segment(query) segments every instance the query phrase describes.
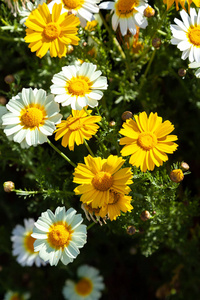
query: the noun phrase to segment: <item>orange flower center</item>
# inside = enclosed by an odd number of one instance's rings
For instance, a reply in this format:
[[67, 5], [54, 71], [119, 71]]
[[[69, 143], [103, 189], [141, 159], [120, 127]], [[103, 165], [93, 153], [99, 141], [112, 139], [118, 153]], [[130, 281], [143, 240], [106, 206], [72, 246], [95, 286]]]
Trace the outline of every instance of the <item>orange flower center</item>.
[[67, 227], [62, 224], [58, 224], [60, 225], [53, 225], [50, 229], [49, 233], [48, 234], [48, 240], [50, 244], [53, 248], [60, 248], [64, 247], [67, 243], [69, 239], [70, 235], [70, 232]]
[[116, 11], [117, 15], [124, 14], [126, 15], [132, 13], [139, 4], [139, 0], [119, 0], [116, 4]]
[[140, 134], [139, 133], [138, 142], [139, 146], [146, 150], [150, 150], [150, 149], [154, 148], [157, 143], [157, 139], [155, 135], [152, 133], [148, 132], [144, 132]]
[[190, 43], [194, 45], [199, 47], [200, 45], [200, 25], [197, 26], [193, 27], [190, 27], [189, 29], [188, 36]]
[[52, 40], [59, 37], [60, 33], [61, 33], [61, 29], [59, 25], [58, 24], [54, 22], [51, 22], [47, 24], [43, 31], [44, 34], [47, 39]]
[[84, 0], [63, 0], [63, 2], [68, 9], [77, 9], [81, 7], [82, 7], [82, 5], [84, 2]]
[[83, 96], [87, 93], [89, 92], [89, 86], [85, 78], [84, 79], [77, 77], [79, 78], [75, 77], [77, 78], [72, 78], [67, 88], [70, 94], [78, 96]]
[[86, 296], [90, 294], [92, 290], [93, 286], [92, 281], [87, 278], [83, 278], [79, 280], [75, 287], [77, 293], [82, 296]]
[[75, 131], [81, 128], [82, 126], [83, 128], [83, 125], [80, 120], [80, 118], [75, 117], [71, 117], [69, 121], [68, 126], [71, 131]]
[[30, 107], [32, 108], [27, 108], [23, 114], [22, 114], [20, 118], [21, 122], [21, 125], [26, 127], [28, 128], [32, 128], [37, 127], [42, 123], [43, 119], [44, 116], [42, 111], [41, 110], [41, 109], [34, 107]]
[[102, 191], [106, 191], [112, 186], [113, 182], [113, 178], [111, 174], [107, 172], [101, 171], [96, 174], [92, 180], [92, 183], [95, 188], [96, 189]]
[[33, 245], [36, 239], [31, 236], [32, 232], [28, 233], [30, 234], [27, 234], [24, 240], [24, 243], [25, 247], [27, 250], [28, 251], [31, 253], [34, 253], [34, 245]]

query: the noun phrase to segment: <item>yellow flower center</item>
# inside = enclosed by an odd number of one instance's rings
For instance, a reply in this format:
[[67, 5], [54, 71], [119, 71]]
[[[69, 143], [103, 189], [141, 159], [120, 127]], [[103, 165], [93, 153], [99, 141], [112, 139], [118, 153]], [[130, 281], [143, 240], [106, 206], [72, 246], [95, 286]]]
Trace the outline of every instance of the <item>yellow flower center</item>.
[[83, 278], [79, 280], [75, 287], [77, 293], [82, 296], [86, 296], [90, 294], [92, 290], [93, 286], [92, 281], [87, 278]]
[[36, 239], [31, 236], [32, 232], [31, 232], [27, 234], [24, 240], [24, 242], [25, 248], [26, 248], [28, 252], [33, 253], [34, 253], [34, 245], [33, 245]]
[[68, 9], [77, 9], [81, 7], [82, 7], [82, 5], [84, 2], [84, 0], [63, 0], [63, 2]]
[[71, 117], [68, 122], [68, 126], [71, 131], [75, 131], [81, 128], [82, 126], [83, 128], [83, 125], [80, 120], [80, 118], [75, 117]]
[[102, 191], [106, 191], [112, 186], [113, 182], [113, 178], [111, 174], [107, 172], [101, 171], [102, 172], [98, 172], [94, 177], [93, 176], [92, 183], [95, 188], [96, 189]]
[[199, 47], [200, 45], [200, 25], [199, 25], [195, 27], [190, 27], [189, 29], [188, 36], [190, 43], [194, 45]]
[[48, 240], [50, 244], [53, 248], [62, 248], [67, 245], [70, 236], [70, 232], [68, 228], [62, 224], [57, 224], [59, 225], [53, 225], [50, 229], [49, 233], [48, 234]]
[[152, 133], [148, 132], [144, 132], [140, 134], [138, 138], [138, 141], [139, 147], [140, 145], [143, 149], [147, 150], [151, 150], [150, 149], [154, 148], [157, 143], [157, 139], [155, 135]]
[[21, 125], [26, 127], [27, 128], [32, 128], [37, 127], [41, 124], [43, 123], [43, 119], [44, 117], [43, 113], [41, 109], [34, 107], [30, 107], [32, 108], [27, 108], [23, 113], [20, 118], [21, 121]]
[[126, 15], [132, 13], [139, 4], [139, 0], [119, 0], [116, 4], [116, 9], [117, 7], [116, 11], [117, 15], [125, 14]]
[[47, 24], [43, 31], [44, 34], [47, 39], [52, 40], [59, 37], [60, 33], [61, 33], [61, 29], [59, 25], [60, 24], [58, 24], [54, 22], [51, 22]]
[[78, 96], [83, 96], [89, 92], [89, 85], [86, 80], [88, 80], [84, 78], [84, 79], [77, 77], [76, 78], [72, 78], [67, 88], [70, 94]]

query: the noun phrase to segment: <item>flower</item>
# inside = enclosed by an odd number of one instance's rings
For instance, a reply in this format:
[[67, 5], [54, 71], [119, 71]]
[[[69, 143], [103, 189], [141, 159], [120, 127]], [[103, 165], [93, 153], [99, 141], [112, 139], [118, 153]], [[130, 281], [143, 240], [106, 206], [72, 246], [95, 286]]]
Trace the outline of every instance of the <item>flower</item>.
[[61, 3], [63, 7], [63, 12], [71, 13], [77, 15], [77, 16], [80, 20], [81, 26], [84, 27], [86, 26], [86, 21], [90, 21], [94, 20], [94, 13], [98, 13], [99, 11], [97, 4], [101, 1], [99, 0], [58, 0], [53, 0], [52, 3], [49, 4], [50, 7], [54, 5], [54, 3]]
[[20, 143], [22, 148], [27, 148], [31, 146], [31, 145], [36, 146], [37, 144], [41, 144], [47, 141], [47, 136], [51, 136], [56, 128], [55, 125], [61, 121], [62, 116], [59, 112], [59, 105], [55, 103], [53, 95], [46, 96], [46, 92], [42, 89], [36, 89], [32, 90], [31, 88], [23, 88], [21, 93], [15, 96], [10, 100], [6, 106], [9, 112], [2, 116], [4, 131], [10, 140]]
[[[78, 146], [79, 145], [84, 143], [84, 139], [89, 140], [97, 131], [99, 127], [99, 126], [95, 123], [100, 121], [102, 117], [98, 116], [94, 116], [88, 115], [87, 114], [84, 110], [79, 111], [77, 110], [72, 110], [72, 115], [69, 116], [66, 121], [64, 120], [59, 124], [57, 126], [55, 138], [56, 141], [61, 138], [62, 138], [62, 143], [61, 143], [63, 147], [67, 147], [68, 146], [70, 150], [74, 151], [74, 146], [75, 142]], [[92, 111], [88, 111], [89, 114]]]
[[13, 191], [14, 189], [15, 191], [15, 186], [14, 182], [10, 181], [7, 181], [3, 183], [4, 191], [9, 193]]
[[1, 106], [0, 104], [0, 129], [2, 126], [2, 121], [3, 123], [2, 116], [5, 115], [7, 112], [8, 114], [8, 111], [6, 107], [5, 106]]
[[41, 214], [34, 227], [32, 237], [36, 239], [34, 243], [34, 249], [36, 252], [39, 251], [39, 256], [45, 261], [49, 261], [50, 266], [57, 265], [60, 259], [64, 265], [66, 265], [73, 261], [77, 256], [80, 253], [79, 248], [82, 248], [86, 242], [86, 225], [81, 224], [83, 220], [80, 214], [76, 214], [76, 210], [71, 208], [66, 211], [64, 207], [57, 207], [54, 215], [49, 209], [45, 212]]
[[98, 21], [96, 20], [91, 20], [93, 21], [88, 21], [86, 25], [85, 30], [90, 31], [94, 31], [98, 23]]
[[189, 4], [193, 1], [191, 0], [187, 1], [189, 0], [163, 0], [163, 3], [166, 4], [167, 4], [167, 10], [171, 9], [170, 8], [174, 3], [175, 1], [176, 6], [176, 10], [179, 10], [179, 4], [181, 5], [184, 10], [185, 8], [185, 3], [187, 2]]
[[34, 252], [34, 248], [33, 243], [34, 245], [35, 240], [31, 235], [33, 232], [34, 222], [36, 222], [32, 219], [24, 219], [24, 226], [20, 225], [16, 225], [12, 232], [11, 240], [13, 243], [12, 248], [13, 246], [13, 248], [12, 252], [14, 256], [17, 256], [17, 261], [20, 265], [25, 266], [31, 266], [35, 263], [36, 266], [39, 267], [42, 265], [45, 265], [45, 262], [41, 260], [38, 254], [38, 252]]
[[175, 18], [174, 21], [177, 25], [170, 25], [173, 37], [170, 42], [174, 45], [178, 45], [177, 46], [178, 49], [183, 52], [181, 57], [184, 61], [188, 57], [190, 62], [197, 61], [195, 62], [200, 62], [200, 9], [197, 16], [197, 14], [195, 8], [191, 8], [190, 11], [190, 15], [188, 14], [183, 10], [180, 13], [182, 20], [181, 22], [179, 19]]
[[188, 67], [191, 68], [197, 68], [196, 73], [195, 71], [195, 76], [198, 78], [200, 78], [200, 62], [196, 63], [198, 62], [193, 62], [189, 64]]
[[182, 170], [180, 169], [175, 169], [171, 171], [169, 177], [170, 175], [170, 179], [174, 182], [178, 183], [182, 181], [184, 179], [184, 175]]
[[100, 299], [101, 295], [101, 291], [105, 288], [105, 286], [103, 282], [103, 277], [99, 275], [99, 270], [93, 267], [86, 265], [82, 265], [77, 269], [77, 273], [79, 280], [75, 282], [71, 280], [67, 280], [63, 289], [63, 295], [65, 299], [74, 300], [96, 300]]
[[84, 62], [81, 66], [77, 65], [66, 66], [62, 68], [62, 71], [54, 75], [52, 81], [54, 84], [50, 87], [52, 93], [56, 95], [55, 100], [56, 102], [60, 103], [64, 106], [71, 105], [73, 110], [82, 110], [82, 108], [88, 105], [92, 108], [98, 106], [98, 102], [103, 96], [103, 92], [99, 90], [107, 90], [107, 77], [101, 76], [101, 71], [96, 71], [96, 65], [89, 63]]
[[147, 169], [152, 171], [154, 169], [155, 165], [159, 167], [166, 161], [169, 159], [166, 153], [173, 153], [177, 149], [178, 145], [172, 142], [178, 139], [176, 135], [169, 135], [174, 129], [174, 127], [169, 120], [162, 123], [162, 118], [157, 116], [157, 113], [150, 113], [149, 118], [147, 116], [146, 112], [143, 112], [138, 115], [134, 115], [135, 121], [132, 119], [128, 119], [122, 126], [124, 127], [118, 132], [126, 137], [120, 138], [120, 145], [125, 145], [121, 151], [122, 156], [132, 155], [130, 156], [129, 163], [137, 167], [140, 167], [142, 172], [146, 172]]
[[93, 157], [89, 155], [84, 158], [85, 164], [79, 163], [75, 169], [73, 182], [80, 184], [74, 191], [76, 195], [82, 194], [80, 201], [87, 204], [91, 204], [92, 208], [97, 208], [109, 203], [110, 197], [110, 192], [111, 188], [114, 192], [125, 194], [129, 193], [130, 189], [127, 185], [132, 183], [132, 175], [131, 168], [124, 168], [119, 170], [124, 163], [125, 159], [124, 161], [121, 157], [110, 155], [107, 159], [103, 159], [99, 157]]
[[19, 13], [20, 17], [22, 17], [21, 21], [20, 19], [20, 24], [24, 24], [24, 23], [32, 11], [37, 8], [40, 3], [41, 5], [46, 1], [44, 0], [37, 0], [33, 3], [30, 1], [29, 1], [24, 4], [26, 5], [19, 8]]
[[28, 300], [30, 298], [30, 294], [28, 293], [24, 293], [24, 294], [17, 292], [12, 291], [8, 291], [4, 296], [4, 299], [2, 300]]
[[72, 44], [73, 45], [78, 45], [79, 38], [76, 36], [77, 32], [77, 27], [75, 27], [79, 25], [79, 19], [73, 15], [69, 15], [66, 13], [61, 14], [62, 4], [57, 4], [55, 3], [52, 9], [52, 14], [51, 14], [47, 5], [44, 2], [41, 6], [40, 4], [37, 9], [33, 10], [27, 19], [25, 24], [28, 28], [26, 30], [26, 37], [24, 38], [26, 43], [30, 43], [29, 47], [33, 53], [36, 51], [36, 55], [41, 58], [50, 50], [50, 57], [60, 57], [66, 56], [67, 49], [66, 45]]
[[114, 31], [116, 31], [119, 23], [120, 29], [120, 30], [123, 36], [126, 35], [128, 30], [134, 35], [135, 35], [137, 31], [136, 26], [143, 28], [143, 29], [147, 27], [148, 23], [146, 19], [143, 14], [144, 14], [144, 10], [148, 7], [147, 1], [145, 0], [115, 0], [115, 2], [108, 1], [106, 2], [101, 3], [99, 6], [100, 9], [112, 9], [111, 13], [114, 12], [112, 18], [112, 26]]

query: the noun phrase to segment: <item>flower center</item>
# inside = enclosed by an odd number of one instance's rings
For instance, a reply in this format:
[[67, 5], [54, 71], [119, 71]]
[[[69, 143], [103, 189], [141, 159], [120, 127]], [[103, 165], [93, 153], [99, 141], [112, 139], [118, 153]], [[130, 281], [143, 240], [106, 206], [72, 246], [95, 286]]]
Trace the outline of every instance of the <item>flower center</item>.
[[23, 114], [22, 114], [20, 118], [22, 125], [28, 128], [38, 127], [42, 122], [43, 120], [43, 111], [42, 113], [41, 109], [34, 107], [30, 107], [32, 108], [27, 108]]
[[59, 37], [60, 33], [61, 33], [61, 29], [59, 25], [58, 24], [54, 22], [51, 22], [47, 24], [43, 31], [44, 34], [46, 38], [52, 40]]
[[30, 234], [27, 234], [24, 240], [24, 243], [25, 247], [27, 250], [28, 251], [31, 253], [34, 253], [34, 245], [33, 245], [36, 239], [31, 236], [32, 232], [28, 233]]
[[140, 146], [144, 149], [146, 150], [150, 150], [150, 149], [154, 148], [157, 143], [157, 139], [155, 135], [152, 133], [144, 132], [140, 134], [138, 138], [138, 142], [139, 146]]
[[84, 2], [84, 0], [63, 0], [63, 2], [68, 9], [76, 9], [82, 7], [82, 5]]
[[82, 123], [80, 122], [80, 118], [72, 117], [71, 117], [69, 121], [68, 126], [71, 131], [75, 131], [81, 128], [82, 127]]
[[107, 172], [102, 171], [98, 173], [97, 173], [92, 180], [92, 183], [94, 187], [98, 190], [102, 191], [106, 191], [112, 186], [113, 182], [113, 178], [111, 174]]
[[48, 240], [51, 246], [55, 248], [59, 248], [64, 247], [67, 243], [69, 239], [70, 232], [69, 231], [66, 227], [67, 226], [61, 225], [53, 225], [51, 228], [49, 233], [48, 234]]
[[192, 44], [199, 47], [200, 45], [200, 25], [199, 25], [195, 27], [190, 27], [189, 29], [188, 36], [189, 40], [191, 43]]
[[119, 0], [117, 3], [117, 10], [119, 14], [128, 14], [132, 13], [139, 4], [139, 0]]
[[92, 281], [87, 278], [83, 278], [79, 280], [75, 287], [77, 293], [82, 296], [86, 296], [90, 294], [92, 290], [93, 286]]
[[69, 93], [75, 95], [79, 96], [83, 96], [87, 93], [89, 92], [89, 86], [85, 79], [79, 78], [72, 78], [70, 82], [68, 88]]

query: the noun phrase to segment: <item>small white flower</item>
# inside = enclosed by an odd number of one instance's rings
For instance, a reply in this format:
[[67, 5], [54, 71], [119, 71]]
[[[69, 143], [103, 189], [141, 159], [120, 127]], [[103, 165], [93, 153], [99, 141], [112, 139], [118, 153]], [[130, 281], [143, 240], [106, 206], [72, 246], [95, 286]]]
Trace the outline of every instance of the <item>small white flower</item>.
[[97, 5], [100, 1], [101, 0], [53, 0], [53, 1], [48, 4], [50, 5], [48, 5], [50, 9], [53, 7], [54, 3], [58, 3], [56, 4], [62, 3], [63, 7], [62, 13], [63, 11], [63, 13], [67, 11], [68, 12], [75, 14], [79, 19], [82, 27], [85, 27], [86, 25], [86, 21], [90, 21], [94, 20], [94, 14], [99, 12], [99, 9]]
[[24, 226], [20, 225], [18, 225], [13, 229], [12, 234], [11, 240], [13, 243], [13, 248], [12, 252], [14, 256], [17, 256], [17, 261], [20, 265], [25, 266], [31, 266], [35, 263], [36, 266], [39, 267], [42, 265], [45, 265], [45, 262], [41, 260], [38, 254], [39, 253], [34, 252], [34, 248], [33, 244], [35, 240], [31, 235], [33, 231], [34, 223], [35, 221], [32, 219], [24, 219]]
[[25, 3], [25, 7], [23, 6], [19, 8], [18, 12], [19, 14], [22, 18], [20, 21], [20, 24], [24, 24], [26, 20], [32, 11], [37, 8], [40, 3], [41, 5], [45, 2], [46, 4], [46, 1], [44, 0], [36, 0], [34, 3], [30, 1], [29, 1]]
[[24, 300], [28, 300], [30, 297], [30, 293], [23, 293], [23, 294], [18, 292], [10, 291], [9, 291], [4, 295], [4, 299], [2, 300], [12, 300], [16, 299], [17, 300], [17, 299]]
[[119, 24], [120, 30], [123, 36], [126, 35], [128, 30], [134, 35], [135, 35], [137, 31], [136, 26], [143, 28], [143, 29], [147, 27], [148, 23], [145, 17], [144, 16], [144, 11], [148, 6], [147, 1], [145, 0], [115, 0], [115, 2], [107, 1], [100, 4], [99, 7], [101, 9], [111, 9], [111, 15], [113, 12], [112, 21], [112, 27], [114, 31], [116, 31]]
[[181, 58], [184, 60], [188, 57], [190, 62], [197, 61], [195, 62], [200, 62], [200, 10], [199, 10], [197, 15], [195, 8], [190, 8], [190, 15], [185, 12], [185, 10], [181, 10], [180, 14], [182, 21], [176, 18], [175, 17], [174, 22], [178, 25], [170, 25], [173, 37], [170, 42], [174, 45], [177, 45], [177, 47], [181, 52], [182, 50], [182, 54]]
[[60, 259], [64, 265], [66, 265], [73, 261], [77, 256], [80, 253], [79, 248], [82, 248], [86, 242], [87, 233], [86, 232], [86, 225], [81, 224], [83, 220], [80, 214], [76, 214], [76, 210], [71, 208], [66, 211], [64, 207], [57, 207], [54, 215], [49, 209], [41, 215], [35, 224], [33, 231], [32, 237], [36, 239], [34, 246], [35, 252], [39, 251], [40, 257], [45, 261], [49, 261], [51, 266], [59, 264], [58, 263]]
[[194, 69], [198, 68], [195, 73], [195, 76], [198, 78], [200, 78], [200, 61], [199, 63], [195, 62], [191, 63], [187, 66], [190, 68], [194, 68]]
[[77, 65], [66, 66], [62, 68], [62, 71], [54, 75], [52, 81], [54, 84], [50, 87], [52, 93], [56, 95], [55, 100], [56, 102], [60, 103], [64, 106], [71, 105], [72, 110], [81, 110], [88, 105], [92, 108], [98, 106], [98, 101], [103, 97], [103, 93], [101, 90], [107, 90], [107, 77], [101, 76], [101, 71], [96, 71], [96, 65], [89, 63], [84, 62], [81, 66]]
[[42, 89], [36, 89], [32, 90], [31, 88], [26, 89], [24, 88], [21, 93], [20, 93], [11, 99], [6, 106], [9, 112], [3, 115], [2, 118], [4, 128], [4, 132], [10, 140], [13, 140], [21, 145], [22, 148], [27, 148], [31, 146], [31, 145], [36, 146], [37, 144], [41, 144], [47, 141], [47, 136], [51, 136], [56, 128], [54, 124], [60, 123], [62, 116], [59, 112], [59, 106], [54, 100], [54, 96], [50, 95], [46, 96], [46, 92]]
[[103, 277], [99, 275], [99, 270], [93, 267], [87, 265], [83, 265], [78, 268], [77, 273], [79, 280], [75, 282], [71, 280], [67, 280], [63, 289], [63, 295], [65, 299], [70, 300], [96, 300], [100, 299], [101, 295], [101, 291], [105, 288], [105, 286], [103, 282]]

